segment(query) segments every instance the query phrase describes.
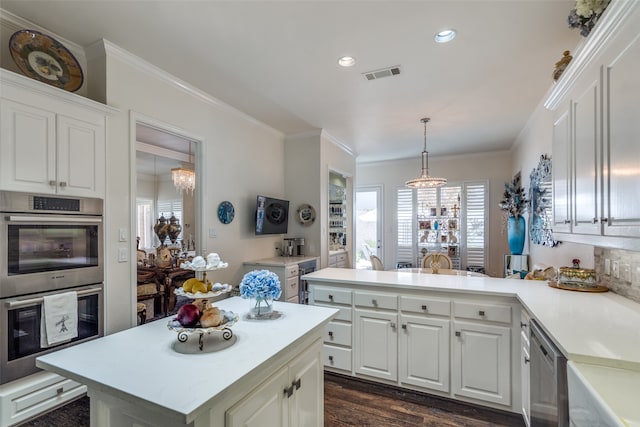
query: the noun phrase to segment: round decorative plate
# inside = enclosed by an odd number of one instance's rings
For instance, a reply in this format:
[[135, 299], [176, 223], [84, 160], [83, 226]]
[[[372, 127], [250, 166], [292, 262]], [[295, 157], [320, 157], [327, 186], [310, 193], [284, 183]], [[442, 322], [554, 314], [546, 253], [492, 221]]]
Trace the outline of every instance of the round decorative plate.
[[307, 204], [303, 204], [298, 208], [297, 213], [297, 218], [299, 223], [306, 226], [310, 225], [314, 222], [316, 218], [316, 214], [315, 210], [311, 205]]
[[10, 38], [9, 45], [11, 55], [20, 70], [27, 76], [59, 88], [72, 92], [77, 90], [82, 86], [84, 77], [79, 63], [69, 50], [53, 38], [34, 30], [21, 30], [14, 33]]
[[234, 206], [228, 201], [224, 201], [219, 204], [218, 210], [218, 217], [220, 221], [224, 224], [228, 224], [232, 222], [234, 218], [235, 214]]

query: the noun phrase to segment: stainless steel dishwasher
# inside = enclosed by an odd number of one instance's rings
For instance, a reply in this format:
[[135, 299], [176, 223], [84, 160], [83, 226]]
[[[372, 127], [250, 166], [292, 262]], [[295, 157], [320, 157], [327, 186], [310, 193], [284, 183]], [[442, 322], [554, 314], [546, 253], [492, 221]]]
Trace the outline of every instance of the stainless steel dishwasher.
[[532, 319], [530, 331], [530, 409], [531, 427], [564, 427], [569, 425], [567, 377], [566, 359], [536, 322]]

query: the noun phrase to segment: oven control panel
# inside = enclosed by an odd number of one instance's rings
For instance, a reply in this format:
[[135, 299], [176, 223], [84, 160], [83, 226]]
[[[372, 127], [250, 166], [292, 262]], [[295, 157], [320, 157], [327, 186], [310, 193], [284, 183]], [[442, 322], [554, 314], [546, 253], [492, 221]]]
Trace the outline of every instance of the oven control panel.
[[60, 198], [37, 196], [33, 196], [33, 203], [32, 205], [34, 210], [48, 210], [65, 211], [80, 212], [80, 199], [72, 199]]

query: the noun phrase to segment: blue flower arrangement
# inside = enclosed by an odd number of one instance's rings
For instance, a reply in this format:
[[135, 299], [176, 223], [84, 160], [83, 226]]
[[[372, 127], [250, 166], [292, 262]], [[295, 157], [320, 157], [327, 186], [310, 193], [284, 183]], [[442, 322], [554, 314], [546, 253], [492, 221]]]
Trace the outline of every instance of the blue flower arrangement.
[[278, 276], [274, 273], [268, 270], [254, 270], [244, 275], [239, 287], [241, 296], [243, 298], [255, 298], [258, 302], [272, 298], [274, 300], [279, 298], [281, 294], [280, 282]]

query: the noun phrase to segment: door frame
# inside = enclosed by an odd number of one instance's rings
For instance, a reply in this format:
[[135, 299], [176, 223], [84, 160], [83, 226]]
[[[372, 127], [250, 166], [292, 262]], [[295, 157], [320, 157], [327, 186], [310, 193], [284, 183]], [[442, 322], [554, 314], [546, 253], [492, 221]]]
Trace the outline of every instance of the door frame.
[[[384, 264], [385, 257], [384, 252], [385, 245], [384, 242], [384, 215], [383, 208], [384, 186], [381, 184], [377, 184], [373, 185], [365, 185], [357, 186], [355, 190], [354, 201], [357, 200], [357, 192], [375, 192], [377, 196], [376, 204], [377, 222], [377, 231], [378, 240], [377, 247], [371, 249], [375, 249], [375, 254], [382, 259]], [[354, 206], [354, 223], [357, 224], [356, 212], [357, 206], [357, 202]], [[355, 227], [354, 240], [354, 246], [357, 239], [358, 232], [357, 227]], [[357, 246], [354, 250], [354, 261], [355, 263], [356, 256], [355, 252], [358, 252]]]

